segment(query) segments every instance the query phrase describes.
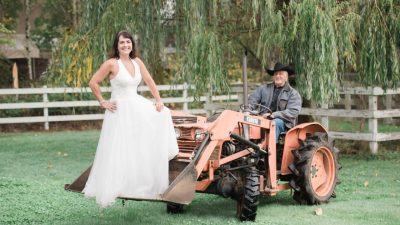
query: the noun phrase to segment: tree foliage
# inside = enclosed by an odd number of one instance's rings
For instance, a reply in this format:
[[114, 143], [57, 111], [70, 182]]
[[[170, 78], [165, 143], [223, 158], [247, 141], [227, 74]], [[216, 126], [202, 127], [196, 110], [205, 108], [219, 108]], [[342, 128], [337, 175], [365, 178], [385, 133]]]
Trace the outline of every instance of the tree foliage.
[[5, 25], [4, 24], [0, 22], [0, 45], [3, 44], [7, 44], [12, 42], [12, 41], [7, 34], [11, 34], [15, 32], [14, 31], [7, 29]]
[[391, 88], [398, 87], [400, 81], [399, 58], [399, 50], [396, 46], [400, 37], [399, 35], [399, 2], [395, 7], [393, 0], [383, 0], [379, 1], [375, 0], [370, 0], [361, 4], [361, 12], [362, 22], [360, 26], [359, 39], [359, 67], [360, 79], [362, 83], [368, 86], [373, 86], [378, 85], [384, 88]]
[[0, 23], [2, 23], [5, 28], [9, 30], [14, 30], [16, 29], [18, 12], [22, 9], [23, 4], [23, 0], [1, 0], [0, 15]]
[[[262, 68], [269, 63], [268, 60], [278, 58], [283, 55], [283, 46], [286, 40], [286, 35], [284, 35], [284, 28], [282, 11], [276, 10], [275, 1], [271, 0], [260, 1], [254, 1], [253, 7], [254, 15], [260, 14], [260, 33], [258, 41], [258, 48], [257, 54], [260, 58], [261, 56]], [[256, 16], [254, 16], [253, 23], [257, 26]]]
[[400, 40], [399, 10], [400, 2], [391, 0], [369, 0], [365, 1], [353, 0], [328, 0], [324, 1], [312, 0], [285, 1], [261, 0], [240, 1], [204, 0], [195, 1], [187, 0], [151, 0], [147, 1], [87, 0], [82, 7], [83, 11], [80, 27], [66, 35], [59, 50], [55, 53], [50, 73], [52, 80], [62, 82], [68, 85], [80, 86], [88, 80], [94, 71], [107, 57], [107, 53], [110, 49], [113, 36], [118, 30], [127, 30], [136, 35], [140, 54], [157, 80], [161, 81], [165, 74], [161, 64], [161, 59], [166, 37], [172, 37], [177, 50], [176, 61], [180, 66], [176, 74], [177, 79], [196, 85], [196, 94], [212, 91], [225, 91], [229, 88], [228, 83], [230, 75], [229, 66], [234, 62], [239, 62], [244, 48], [257, 57], [263, 69], [277, 61], [293, 64], [297, 73], [296, 80], [297, 87], [304, 98], [326, 103], [332, 102], [338, 99], [338, 86], [339, 74], [349, 70], [359, 72], [360, 80], [366, 85], [389, 87], [395, 87], [399, 80], [398, 51]]
[[[32, 35], [35, 42], [41, 50], [50, 50], [54, 44], [56, 38], [62, 38], [64, 33], [70, 30], [74, 29], [74, 16], [75, 14], [78, 18], [80, 14], [80, 6], [81, 2], [72, 1], [58, 0], [41, 0], [42, 8], [41, 15], [35, 19], [35, 29], [32, 30]], [[76, 11], [73, 10], [73, 3], [79, 4]]]
[[176, 2], [182, 6], [184, 6], [178, 12], [181, 18], [183, 18], [185, 26], [183, 30], [188, 31], [183, 40], [187, 41], [188, 43], [186, 50], [184, 53], [182, 66], [178, 74], [179, 77], [186, 82], [196, 84], [196, 93], [203, 93], [208, 91], [229, 89], [229, 86], [227, 82], [227, 72], [224, 66], [226, 62], [222, 56], [223, 54], [223, 47], [226, 42], [221, 41], [216, 29], [219, 21], [216, 18], [217, 1], [195, 1], [185, 0]]
[[144, 47], [140, 49], [141, 54], [147, 58], [157, 59], [148, 64], [151, 69], [159, 68], [160, 60], [158, 60], [161, 47], [162, 34], [158, 10], [161, 8], [160, 1], [155, 0], [149, 1], [136, 1], [88, 0], [85, 4], [80, 27], [76, 32], [71, 32], [66, 34], [61, 46], [54, 53], [53, 62], [50, 66], [48, 75], [51, 81], [61, 84], [77, 86], [85, 85], [90, 78], [96, 68], [100, 66], [102, 62], [106, 60], [111, 49], [112, 42], [116, 32], [123, 30], [134, 31], [133, 35], [140, 35], [140, 41], [139, 46]]
[[338, 60], [337, 41], [335, 33], [335, 15], [333, 15], [335, 4], [331, 1], [305, 0], [299, 3], [293, 2], [289, 7], [289, 22], [287, 27], [289, 40], [287, 42], [285, 53], [290, 62], [295, 65], [297, 74], [297, 83], [301, 92], [306, 99], [313, 99], [319, 102], [329, 102], [338, 98], [337, 79], [337, 68]]
[[[2, 75], [1, 77], [0, 75], [0, 87], [2, 88], [7, 87], [10, 82], [11, 77], [10, 75], [12, 62], [5, 57], [0, 53], [0, 71]], [[0, 22], [0, 45], [5, 44], [13, 44], [13, 40], [8, 36], [8, 34], [12, 34], [14, 31], [7, 29], [5, 25], [4, 24]]]

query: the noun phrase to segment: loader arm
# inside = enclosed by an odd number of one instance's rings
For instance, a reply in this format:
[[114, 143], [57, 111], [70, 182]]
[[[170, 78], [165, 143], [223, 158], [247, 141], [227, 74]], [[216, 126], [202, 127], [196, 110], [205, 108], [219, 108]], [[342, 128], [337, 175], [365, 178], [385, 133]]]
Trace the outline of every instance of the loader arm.
[[275, 168], [265, 171], [267, 172], [266, 177], [268, 177], [267, 183], [269, 188], [276, 189], [276, 151], [275, 128], [275, 124], [273, 121], [265, 119], [259, 116], [251, 116], [235, 111], [226, 110], [206, 129], [210, 134], [210, 142], [205, 149], [196, 165], [197, 177], [199, 178], [202, 172], [208, 172], [208, 178], [198, 181], [197, 180], [196, 190], [201, 191], [205, 191], [210, 184], [214, 181], [214, 171], [218, 169], [222, 164], [226, 164], [236, 159], [250, 154], [251, 152], [247, 150], [244, 150], [222, 159], [220, 157], [220, 151], [218, 156], [218, 159], [210, 159], [214, 151], [219, 151], [221, 150], [215, 148], [220, 148], [224, 142], [232, 139], [232, 135], [243, 142], [251, 142], [247, 140], [232, 132], [236, 130], [239, 124], [248, 125], [250, 129], [255, 128], [253, 133], [256, 133], [257, 138], [261, 138], [260, 127], [270, 131], [265, 134], [267, 140], [259, 146], [252, 144], [248, 145], [255, 150], [260, 150], [260, 152], [268, 153], [267, 159], [269, 166]]

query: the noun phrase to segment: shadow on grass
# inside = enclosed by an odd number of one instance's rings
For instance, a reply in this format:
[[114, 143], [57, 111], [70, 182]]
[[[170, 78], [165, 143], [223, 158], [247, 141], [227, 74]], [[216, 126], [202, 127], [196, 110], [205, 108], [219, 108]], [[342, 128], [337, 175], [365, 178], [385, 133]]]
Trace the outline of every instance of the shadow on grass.
[[298, 205], [292, 198], [290, 191], [285, 191], [281, 193], [279, 193], [275, 196], [261, 196], [259, 202], [259, 207], [275, 204], [274, 205], [288, 206], [293, 205]]

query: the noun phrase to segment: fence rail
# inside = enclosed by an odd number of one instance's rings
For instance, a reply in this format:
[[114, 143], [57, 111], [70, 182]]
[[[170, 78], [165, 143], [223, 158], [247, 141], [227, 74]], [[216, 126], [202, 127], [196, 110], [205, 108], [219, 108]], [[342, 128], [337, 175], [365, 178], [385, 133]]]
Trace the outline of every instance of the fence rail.
[[[75, 121], [94, 120], [99, 120], [103, 119], [103, 114], [90, 114], [68, 115], [49, 115], [49, 108], [60, 108], [83, 107], [99, 106], [99, 103], [95, 100], [69, 101], [49, 101], [49, 94], [91, 93], [91, 89], [86, 87], [80, 88], [49, 88], [45, 86], [41, 88], [2, 89], [0, 89], [0, 96], [9, 95], [42, 95], [42, 101], [38, 102], [6, 103], [0, 103], [0, 110], [21, 109], [43, 109], [43, 116], [16, 117], [0, 118], [0, 124], [29, 123], [44, 123], [45, 130], [49, 130], [49, 122]], [[163, 103], [182, 103], [182, 108], [178, 109], [193, 114], [207, 114], [207, 110], [203, 108], [189, 108], [189, 103], [195, 101], [194, 97], [188, 96], [188, 91], [190, 87], [185, 84], [180, 85], [158, 85], [157, 87], [159, 91], [182, 91], [182, 96], [178, 97], [167, 97], [163, 98]], [[215, 101], [236, 101], [238, 97], [236, 93], [231, 95], [207, 96], [201, 96], [196, 101], [208, 103]], [[138, 87], [138, 92], [148, 92], [149, 88], [145, 86]], [[101, 92], [106, 93], [112, 92], [110, 87], [101, 87]]]
[[[322, 105], [318, 107], [308, 108], [303, 108], [300, 113], [302, 115], [308, 115], [320, 118], [323, 125], [329, 129], [329, 117], [354, 118], [361, 118], [368, 119], [368, 132], [363, 133], [337, 132], [330, 132], [331, 136], [337, 139], [342, 139], [368, 141], [370, 144], [370, 149], [373, 154], [377, 153], [378, 149], [378, 142], [392, 140], [400, 140], [400, 132], [382, 133], [378, 133], [378, 119], [400, 117], [400, 109], [392, 106], [392, 96], [400, 94], [400, 89], [384, 90], [376, 87], [368, 88], [357, 87], [355, 88], [345, 88], [340, 92], [344, 97], [341, 101], [344, 105], [344, 109], [338, 109]], [[43, 109], [43, 116], [17, 117], [0, 118], [0, 124], [27, 123], [44, 123], [45, 129], [48, 130], [50, 122], [70, 121], [101, 120], [104, 114], [55, 115], [49, 115], [49, 108], [56, 108], [87, 107], [99, 106], [98, 102], [94, 100], [70, 101], [49, 101], [49, 95], [54, 94], [91, 93], [90, 89], [86, 87], [82, 88], [53, 88], [43, 87], [41, 88], [5, 89], [0, 89], [0, 96], [7, 95], [42, 95], [42, 101], [38, 102], [8, 103], [0, 103], [0, 110], [21, 109]], [[164, 103], [181, 103], [182, 107], [175, 110], [180, 110], [194, 114], [206, 114], [221, 108], [226, 108], [237, 109], [243, 98], [243, 94], [240, 87], [236, 85], [232, 89], [233, 94], [216, 96], [202, 96], [197, 100], [204, 103], [204, 108], [190, 108], [189, 103], [193, 102], [195, 98], [188, 96], [189, 85], [184, 84], [179, 85], [161, 85], [157, 86], [160, 92], [167, 91], [180, 91], [183, 93], [178, 97], [167, 97], [163, 98]], [[368, 109], [358, 110], [352, 109], [353, 99], [354, 95], [368, 96]], [[385, 96], [385, 109], [378, 110], [378, 96]], [[148, 92], [149, 90], [147, 86], [139, 86], [138, 92]], [[102, 87], [101, 91], [105, 93], [111, 92], [111, 87]]]
[[[355, 140], [368, 141], [371, 153], [376, 154], [378, 150], [378, 142], [394, 140], [400, 140], [400, 132], [380, 133], [378, 131], [378, 119], [387, 118], [393, 118], [400, 117], [400, 109], [398, 108], [393, 109], [392, 100], [394, 95], [400, 95], [400, 88], [384, 90], [378, 87], [371, 87], [367, 88], [359, 87], [354, 88], [345, 88], [339, 93], [345, 96], [342, 100], [344, 103], [344, 109], [337, 109], [328, 107], [328, 105], [321, 105], [320, 108], [303, 108], [300, 114], [305, 115], [320, 116], [322, 124], [327, 128], [329, 128], [329, 117], [354, 118], [361, 118], [368, 119], [368, 132], [350, 133], [352, 132], [329, 132], [330, 136], [339, 139]], [[352, 109], [352, 96], [356, 95], [363, 96], [368, 96], [368, 109], [360, 110]], [[384, 97], [385, 109], [378, 110], [378, 97]]]

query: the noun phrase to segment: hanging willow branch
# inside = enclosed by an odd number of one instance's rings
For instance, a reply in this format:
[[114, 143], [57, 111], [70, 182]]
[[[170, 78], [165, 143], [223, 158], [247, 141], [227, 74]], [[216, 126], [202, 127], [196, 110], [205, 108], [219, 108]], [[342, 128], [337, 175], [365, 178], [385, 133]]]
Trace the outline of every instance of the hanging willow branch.
[[263, 69], [268, 63], [278, 60], [282, 55], [283, 45], [285, 41], [285, 38], [283, 26], [283, 16], [281, 11], [275, 9], [275, 1], [271, 0], [265, 0], [261, 2], [262, 6], [253, 5], [254, 10], [260, 9], [260, 37], [259, 35], [257, 54], [261, 59]]
[[183, 61], [183, 65], [179, 73], [180, 77], [186, 82], [190, 84], [194, 84], [196, 90], [194, 94], [197, 96], [201, 93], [206, 93], [212, 91], [220, 91], [229, 90], [229, 85], [227, 82], [227, 73], [224, 68], [224, 61], [222, 55], [222, 50], [217, 35], [212, 32], [205, 32], [198, 35], [194, 36], [188, 47]]
[[216, 29], [218, 22], [216, 19], [218, 6], [217, 1], [212, 1], [210, 4], [205, 1], [195, 1], [183, 0], [182, 5], [186, 6], [187, 11], [182, 12], [186, 26], [185, 30], [190, 31], [187, 35], [185, 39], [190, 40], [182, 59], [182, 66], [178, 74], [178, 79], [194, 85], [195, 87], [193, 94], [196, 98], [197, 97], [204, 93], [220, 92], [229, 91], [229, 87], [227, 73], [222, 46], [218, 34], [211, 29], [207, 29], [208, 24]]
[[297, 87], [304, 98], [316, 100], [317, 102], [326, 103], [336, 101], [339, 97], [337, 85], [337, 66], [338, 62], [337, 41], [335, 37], [335, 32], [334, 19], [332, 13], [332, 4], [327, 1], [321, 2], [317, 0], [305, 0], [299, 3], [292, 1], [289, 7], [290, 15], [288, 27], [288, 35], [289, 39], [286, 43], [285, 53], [290, 62], [294, 63], [297, 75], [296, 80]]
[[[83, 18], [78, 30], [66, 35], [59, 49], [54, 54], [49, 72], [50, 80], [56, 83], [71, 86], [85, 85], [93, 73], [107, 57], [115, 33], [120, 30], [128, 30], [138, 37], [139, 54], [145, 61], [156, 80], [160, 81], [166, 73], [161, 66], [161, 55], [165, 46], [165, 35], [173, 36], [177, 50], [171, 68], [178, 68], [177, 79], [195, 86], [195, 96], [209, 92], [228, 92], [229, 69], [238, 69], [243, 48], [256, 53], [263, 67], [279, 60], [295, 65], [296, 74], [296, 87], [305, 99], [310, 99], [322, 103], [331, 103], [338, 99], [338, 72], [351, 71], [359, 72], [361, 81], [366, 85], [394, 87], [400, 83], [399, 66], [400, 27], [400, 3], [396, 0], [340, 0], [300, 0], [296, 1], [248, 0], [244, 1], [198, 0], [149, 0], [145, 1], [135, 0], [122, 1], [116, 0], [87, 0], [84, 4]], [[165, 14], [165, 4], [172, 4], [172, 10]]]
[[338, 64], [338, 70], [342, 73], [349, 71], [353, 71], [357, 70], [356, 55], [356, 51], [357, 33], [359, 29], [360, 20], [360, 16], [356, 13], [357, 6], [355, 2], [340, 2], [335, 8], [334, 14], [336, 18], [335, 29], [335, 35], [336, 39], [339, 63]]
[[398, 87], [400, 81], [399, 58], [398, 50], [396, 47], [396, 27], [399, 20], [395, 17], [400, 13], [393, 5], [393, 0], [388, 0], [376, 1], [372, 0], [370, 1], [365, 1], [362, 5], [362, 22], [360, 27], [359, 38], [359, 44], [360, 48], [359, 53], [359, 67], [360, 79], [363, 84], [367, 86], [382, 86], [384, 89]]
[[[161, 75], [154, 71], [159, 71], [160, 63], [160, 50], [163, 45], [163, 41], [164, 33], [161, 28], [161, 2], [156, 0], [142, 1], [137, 1], [133, 0], [129, 1], [105, 0], [100, 1], [88, 0], [86, 5], [83, 18], [81, 22], [81, 27], [77, 33], [66, 35], [59, 49], [54, 53], [53, 60], [48, 72], [50, 82], [70, 86], [81, 86], [86, 84], [96, 69], [107, 59], [115, 33], [121, 30], [127, 30], [138, 37], [139, 41], [140, 53], [149, 66], [149, 70], [156, 75]], [[148, 62], [150, 56], [153, 60]], [[144, 22], [149, 20], [149, 23]]]

